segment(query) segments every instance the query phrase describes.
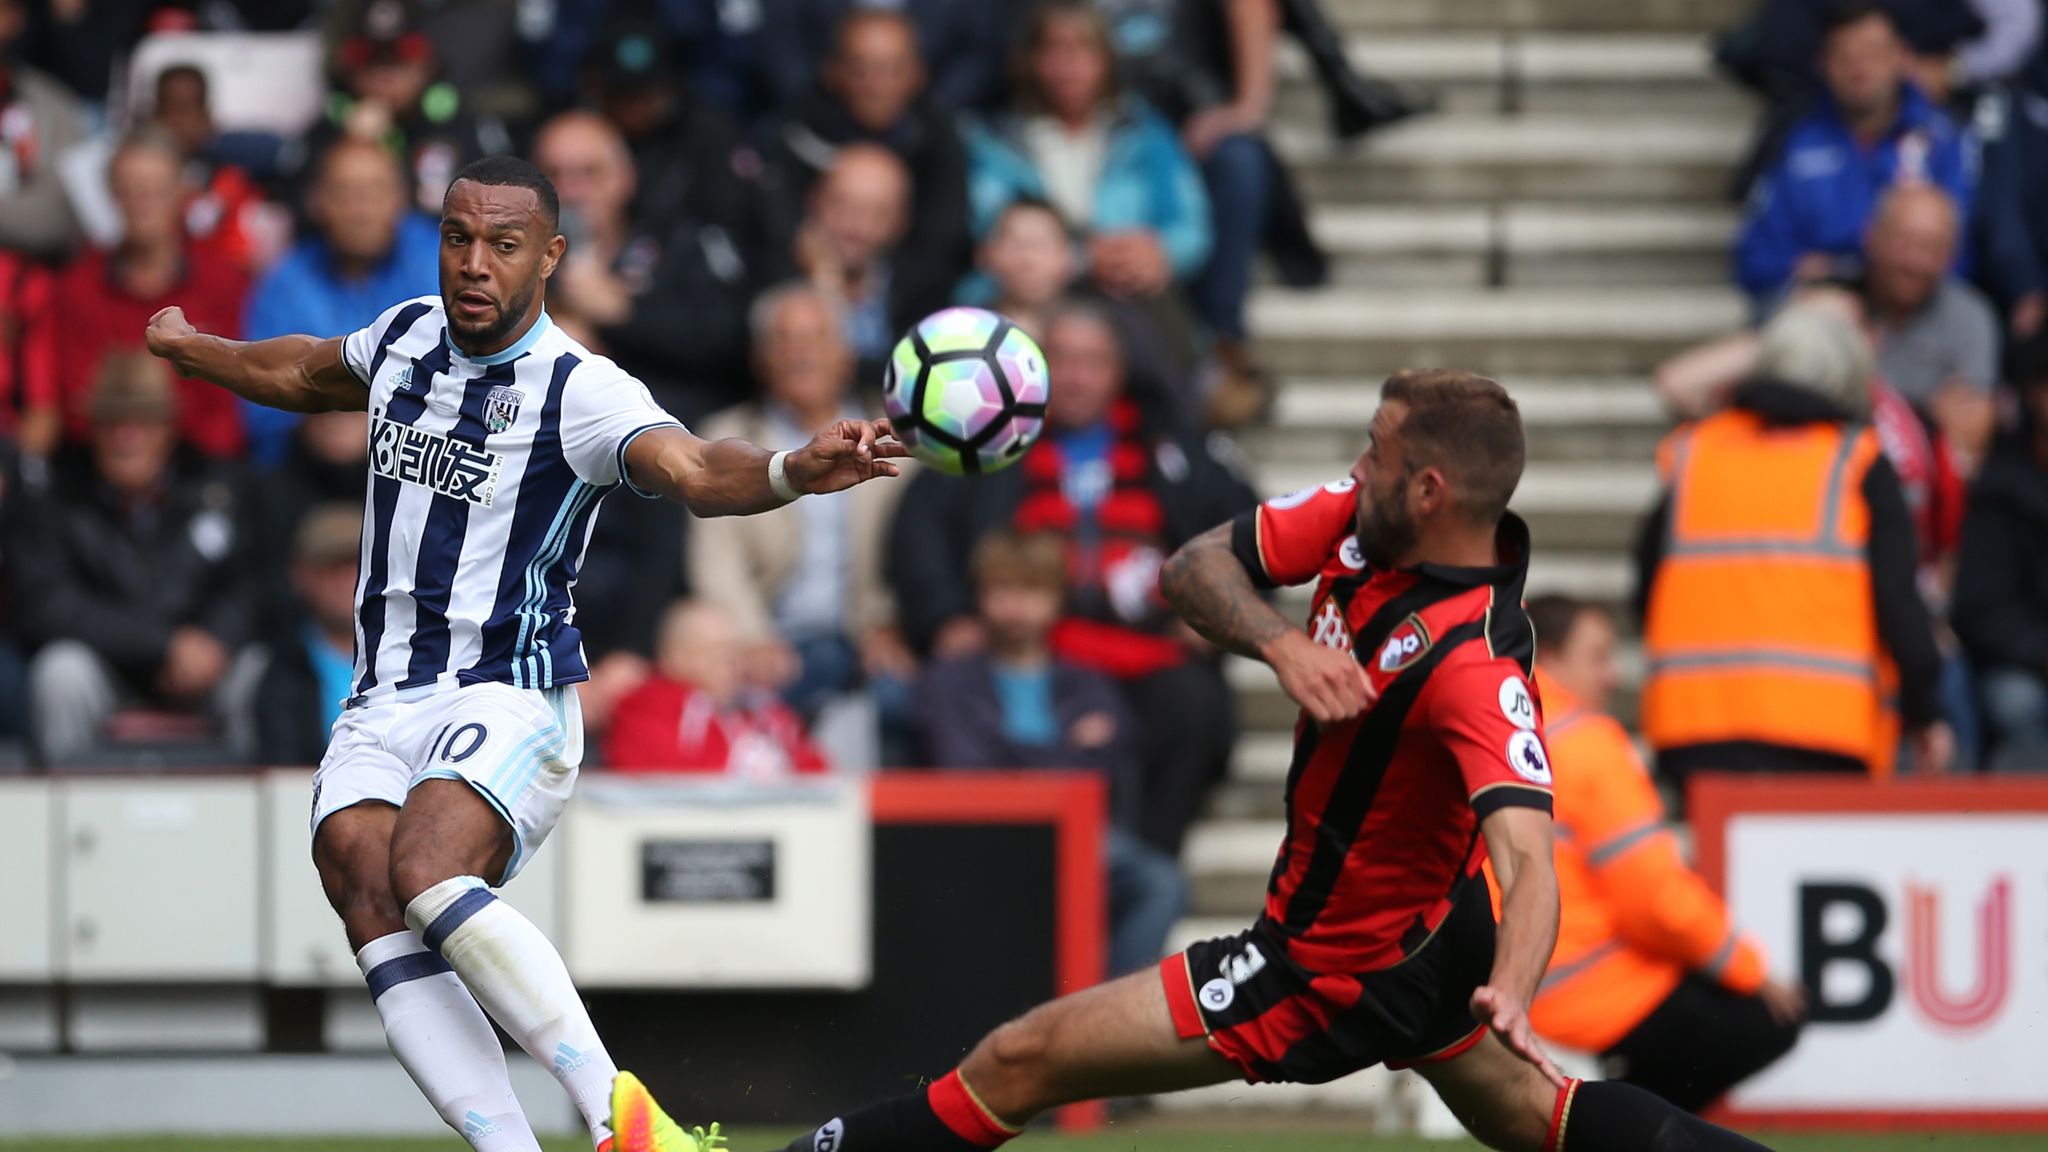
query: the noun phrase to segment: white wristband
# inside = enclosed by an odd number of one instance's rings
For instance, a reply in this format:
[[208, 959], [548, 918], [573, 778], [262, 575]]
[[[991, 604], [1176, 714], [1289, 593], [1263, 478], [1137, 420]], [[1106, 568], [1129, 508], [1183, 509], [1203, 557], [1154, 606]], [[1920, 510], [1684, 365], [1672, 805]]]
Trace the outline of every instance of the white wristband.
[[770, 455], [767, 472], [769, 485], [774, 495], [785, 503], [793, 502], [803, 495], [790, 484], [786, 475], [786, 460], [791, 451], [783, 450]]

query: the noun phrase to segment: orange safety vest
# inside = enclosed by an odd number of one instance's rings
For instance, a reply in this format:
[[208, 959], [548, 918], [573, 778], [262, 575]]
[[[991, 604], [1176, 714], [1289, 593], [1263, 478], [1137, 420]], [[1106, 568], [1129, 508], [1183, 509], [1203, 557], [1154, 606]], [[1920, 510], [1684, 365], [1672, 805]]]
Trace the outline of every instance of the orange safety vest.
[[1671, 994], [1687, 971], [1696, 971], [1746, 995], [1761, 985], [1767, 968], [1761, 950], [1733, 930], [1725, 905], [1685, 863], [1658, 796], [1624, 729], [1613, 718], [1587, 708], [1539, 667], [1536, 682], [1546, 718], [1544, 737], [1553, 768], [1556, 833], [1554, 856], [1561, 906], [1558, 940], [1529, 1019], [1539, 1034], [1563, 1046], [1597, 1054], [1613, 1047]]
[[1899, 726], [1891, 702], [1897, 675], [1879, 640], [1867, 552], [1870, 513], [1862, 494], [1863, 478], [1882, 449], [1870, 428], [1822, 422], [1773, 428], [1752, 412], [1730, 409], [1673, 434], [1660, 449], [1660, 470], [1670, 492], [1668, 539], [1649, 597], [1644, 636], [1648, 669], [1642, 702], [1642, 727], [1656, 750], [1725, 742], [1754, 742], [1846, 755], [1865, 762], [1876, 777], [1889, 775], [1897, 753]]

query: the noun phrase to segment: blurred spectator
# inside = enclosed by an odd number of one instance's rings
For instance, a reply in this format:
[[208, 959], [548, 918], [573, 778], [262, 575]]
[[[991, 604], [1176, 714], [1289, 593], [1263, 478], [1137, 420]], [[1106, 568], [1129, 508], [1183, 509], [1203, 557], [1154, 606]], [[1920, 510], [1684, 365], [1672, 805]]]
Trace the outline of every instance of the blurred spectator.
[[585, 63], [586, 100], [620, 131], [632, 152], [635, 174], [634, 218], [649, 230], [693, 228], [721, 282], [752, 276], [763, 251], [764, 212], [759, 181], [763, 161], [722, 111], [684, 90], [667, 32], [657, 24], [629, 19], [611, 26]]
[[[1017, 55], [1017, 87], [1008, 112], [969, 130], [971, 204], [976, 235], [987, 236], [1005, 205], [1024, 195], [1047, 200], [1087, 238], [1087, 275], [1111, 297], [1153, 298], [1196, 277], [1212, 250], [1210, 207], [1199, 173], [1171, 126], [1153, 108], [1118, 87], [1108, 25], [1090, 0], [1045, 0], [1031, 11]], [[1230, 221], [1225, 227], [1257, 227], [1259, 221]]]
[[[1871, 409], [1869, 421], [1897, 477], [1913, 522], [1918, 550], [1918, 587], [1939, 627], [1945, 619], [1953, 596], [1954, 571], [1964, 509], [1963, 463], [1954, 448], [1925, 415], [1887, 385], [1881, 371], [1869, 381]], [[1724, 408], [1738, 388], [1756, 374], [1762, 343], [1756, 330], [1744, 330], [1686, 351], [1658, 366], [1656, 388], [1672, 413], [1683, 420], [1698, 420]], [[1974, 764], [1980, 741], [1976, 700], [1968, 669], [1943, 627], [1943, 714], [1956, 735], [1958, 765]], [[1868, 336], [1869, 327], [1861, 296], [1840, 285], [1820, 284], [1796, 289], [1787, 305], [1829, 311]]]
[[[89, 250], [75, 257], [59, 276], [47, 322], [30, 338], [47, 341], [55, 368], [54, 390], [39, 395], [32, 380], [24, 402], [29, 409], [55, 404], [61, 411], [67, 436], [78, 443], [88, 439], [91, 423], [86, 403], [108, 355], [140, 347], [150, 316], [175, 303], [201, 330], [232, 338], [239, 336], [245, 281], [240, 269], [218, 254], [190, 246], [184, 233], [179, 149], [162, 131], [147, 128], [129, 136], [117, 148], [108, 166], [110, 189], [121, 219], [121, 238], [113, 250]], [[239, 401], [232, 394], [204, 381], [193, 379], [178, 382], [177, 424], [183, 440], [212, 456], [234, 456], [242, 450], [244, 440]], [[50, 445], [23, 444], [25, 451], [46, 451]]]
[[533, 160], [556, 185], [561, 205], [561, 231], [569, 241], [568, 251], [548, 285], [549, 313], [579, 340], [614, 359], [648, 385], [667, 410], [690, 423], [737, 399], [744, 381], [746, 266], [722, 228], [688, 216], [632, 215], [638, 173], [624, 140], [612, 123], [587, 111], [568, 111], [545, 122], [533, 143]]
[[[791, 704], [813, 716], [828, 698], [869, 684], [887, 723], [899, 717], [914, 662], [896, 629], [896, 604], [884, 579], [885, 532], [904, 484], [867, 484], [839, 494], [811, 497], [763, 515], [700, 520], [692, 524], [688, 561], [693, 592], [725, 613], [739, 631], [752, 681], [784, 690]], [[740, 437], [772, 449], [796, 448], [836, 420], [861, 417], [852, 395], [851, 358], [839, 332], [832, 299], [802, 282], [770, 290], [755, 303], [753, 319], [755, 354], [764, 399], [718, 415], [698, 429], [708, 439]]]
[[[1968, 216], [1975, 189], [1974, 150], [1966, 135], [1909, 80], [1909, 57], [1889, 14], [1877, 3], [1850, 3], [1831, 12], [1820, 56], [1825, 92], [1812, 112], [1792, 127], [1781, 153], [1760, 177], [1735, 249], [1736, 280], [1754, 297], [1764, 302], [1790, 284], [1853, 273], [1861, 263], [1860, 244], [1884, 190], [1895, 183], [1935, 183], [1951, 195], [1959, 216]], [[1961, 264], [1966, 253], [1952, 248], [1951, 263]]]
[[979, 249], [977, 262], [992, 283], [994, 295], [987, 305], [1036, 339], [1043, 339], [1046, 320], [1073, 280], [1074, 240], [1065, 222], [1048, 202], [1033, 198], [1021, 198], [1004, 207]]
[[1615, 628], [1606, 612], [1588, 604], [1548, 595], [1531, 600], [1527, 611], [1541, 641], [1535, 678], [1544, 713], [1544, 737], [1556, 777], [1557, 869], [1561, 913], [1550, 971], [1528, 1015], [1541, 1036], [1563, 1047], [1601, 1055], [1607, 1073], [1696, 1113], [1783, 1055], [1796, 1043], [1805, 1010], [1804, 990], [1773, 978], [1758, 942], [1734, 928], [1726, 905], [1685, 862], [1684, 850], [1626, 730], [1605, 711], [1619, 676], [1614, 659]]
[[45, 454], [61, 435], [61, 421], [54, 405], [44, 398], [55, 375], [55, 344], [40, 335], [47, 330], [55, 280], [47, 268], [24, 253], [0, 249], [0, 436]]
[[[816, 185], [848, 145], [865, 142], [888, 148], [901, 159], [911, 182], [911, 200], [901, 248], [920, 255], [913, 271], [928, 282], [908, 290], [921, 302], [943, 301], [969, 264], [971, 241], [968, 221], [966, 149], [952, 112], [928, 90], [913, 25], [903, 10], [855, 9], [839, 24], [833, 53], [825, 63], [819, 85], [770, 127], [764, 151], [781, 231], [792, 231]], [[863, 348], [863, 359], [879, 358]]]
[[[317, 159], [305, 211], [312, 229], [252, 288], [243, 311], [243, 338], [258, 340], [296, 333], [322, 337], [342, 336], [368, 325], [397, 301], [438, 292], [438, 225], [409, 206], [404, 173], [394, 155], [375, 143], [341, 137]], [[284, 462], [299, 415], [244, 402], [241, 410], [253, 460], [261, 467], [274, 468]]]
[[781, 107], [793, 106], [809, 93], [832, 51], [834, 32], [849, 13], [868, 8], [900, 9], [914, 26], [916, 43], [931, 74], [931, 91], [944, 107], [966, 111], [984, 109], [998, 101], [1004, 92], [1005, 47], [1010, 43], [1016, 5], [977, 0], [761, 0], [762, 59], [766, 67], [770, 98]]
[[702, 601], [681, 601], [669, 608], [661, 623], [656, 673], [620, 702], [604, 746], [606, 764], [617, 771], [715, 773], [760, 780], [827, 772], [830, 765], [806, 737], [801, 720], [771, 693], [751, 686], [743, 673], [743, 648], [734, 622], [718, 608]]
[[1913, 765], [1920, 771], [1946, 771], [1953, 753], [1953, 733], [1940, 717], [1940, 657], [1932, 625], [1916, 584], [1916, 545], [1912, 522], [1896, 475], [1869, 427], [1871, 352], [1861, 333], [1836, 311], [1794, 304], [1765, 328], [1756, 375], [1736, 391], [1730, 408], [1677, 431], [1659, 453], [1666, 491], [1646, 525], [1638, 549], [1638, 609], [1643, 612], [1647, 673], [1641, 720], [1662, 772], [1681, 779], [1695, 771], [1856, 771], [1886, 778], [1898, 759], [1900, 720], [1911, 739]]
[[267, 264], [277, 249], [269, 237], [278, 230], [265, 222], [272, 210], [249, 175], [233, 164], [221, 162], [212, 151], [216, 135], [209, 99], [209, 86], [205, 72], [193, 65], [173, 64], [157, 74], [149, 121], [175, 141], [184, 157], [185, 211], [186, 232], [192, 244], [248, 270]]
[[[1075, 238], [1056, 210], [1044, 200], [1025, 196], [1005, 206], [976, 257], [992, 296], [984, 305], [1005, 316], [1037, 340], [1043, 341], [1047, 319], [1072, 286], [1076, 259]], [[1155, 317], [1140, 306], [1092, 295], [1088, 296], [1115, 320], [1125, 355], [1131, 397], [1164, 423], [1180, 426], [1201, 407], [1199, 363], [1154, 322]]]
[[[660, 0], [652, 5], [631, 0], [556, 0], [519, 11], [518, 25], [533, 63], [530, 75], [548, 106], [557, 107], [573, 102], [583, 81], [597, 68], [630, 67], [688, 80], [688, 87], [703, 100], [739, 120], [750, 123], [761, 111], [776, 106], [768, 94], [769, 79], [761, 61], [761, 5], [753, 0]], [[660, 52], [665, 66], [648, 70], [640, 62], [652, 52]]]
[[1252, 363], [1246, 343], [1245, 306], [1252, 282], [1254, 256], [1268, 237], [1282, 238], [1289, 253], [1277, 266], [1307, 270], [1294, 278], [1301, 287], [1321, 281], [1323, 259], [1307, 229], [1305, 210], [1264, 134], [1273, 101], [1282, 13], [1277, 0], [1097, 0], [1111, 20], [1118, 54], [1136, 89], [1177, 124], [1185, 147], [1202, 169], [1211, 206], [1214, 241], [1208, 261], [1191, 288], [1199, 318], [1218, 339], [1216, 354], [1226, 369], [1225, 392], [1212, 399], [1212, 422], [1229, 427], [1243, 426], [1263, 407], [1269, 388]]
[[0, 0], [0, 246], [47, 258], [63, 255], [76, 237], [76, 224], [56, 166], [64, 153], [86, 137], [84, 112], [76, 98], [58, 80], [20, 61], [19, 46], [30, 16], [27, 0]]
[[1959, 125], [1965, 125], [1978, 149], [1976, 191], [1968, 217], [1963, 221], [1964, 241], [1977, 281], [2001, 308], [2012, 333], [2021, 338], [2031, 334], [2048, 314], [2048, 283], [2031, 218], [2043, 213], [2037, 201], [2048, 166], [2048, 129], [2027, 114], [2042, 114], [2038, 96], [2030, 98], [2008, 85], [1992, 82], [1975, 87], [1963, 75], [1959, 52], [1968, 29], [1938, 24], [1932, 31], [1901, 28], [1910, 51], [1910, 76], [1934, 105], [1945, 108]]
[[[521, 24], [532, 18], [519, 4], [499, 0], [423, 0], [412, 9], [410, 26], [430, 44], [439, 79], [457, 89], [467, 109], [478, 116], [529, 121], [536, 110], [536, 94], [522, 59]], [[367, 9], [380, 0], [329, 0], [323, 20], [330, 41], [338, 42], [363, 25]]]
[[1255, 503], [1251, 490], [1209, 441], [1160, 425], [1127, 396], [1125, 360], [1112, 319], [1099, 307], [1071, 302], [1054, 311], [1044, 331], [1052, 394], [1045, 437], [1009, 470], [967, 479], [922, 473], [909, 484], [890, 539], [889, 570], [905, 632], [916, 647], [942, 659], [980, 651], [987, 645], [987, 630], [974, 614], [969, 558], [981, 537], [1001, 529], [1054, 533], [1068, 543], [1067, 613], [1053, 633], [1053, 650], [1061, 658], [1117, 680], [1138, 720], [1141, 740], [1140, 830], [1147, 844], [1174, 854], [1209, 789], [1224, 773], [1234, 733], [1233, 697], [1212, 654], [1174, 619], [1157, 594], [1158, 569], [1174, 548]]
[[2039, 333], [2016, 352], [2014, 374], [2021, 400], [2019, 426], [1999, 443], [1973, 487], [1963, 530], [1952, 619], [1954, 627], [1979, 674], [1990, 738], [1997, 748], [1990, 761], [1993, 766], [2048, 769], [2048, 333]]
[[362, 521], [360, 505], [336, 503], [317, 506], [300, 522], [289, 552], [289, 584], [295, 603], [295, 614], [284, 627], [267, 632], [268, 657], [254, 701], [258, 761], [270, 765], [314, 765], [324, 756], [331, 728], [353, 690], [356, 590]]
[[1883, 195], [1868, 233], [1865, 303], [1878, 352], [1878, 370], [1889, 388], [1930, 416], [1961, 456], [1967, 472], [1983, 459], [1996, 420], [1992, 395], [1997, 381], [1999, 323], [1980, 292], [1949, 274], [1959, 237], [1958, 206], [1938, 188], [1917, 183], [1898, 187]]
[[946, 304], [958, 267], [944, 252], [920, 250], [906, 243], [912, 199], [910, 172], [896, 154], [879, 145], [862, 143], [843, 147], [813, 189], [809, 212], [798, 227], [789, 249], [795, 272], [835, 299], [840, 310], [845, 339], [857, 359], [859, 380], [879, 382], [884, 361], [898, 336], [913, 323]]
[[512, 141], [503, 124], [493, 118], [479, 118], [466, 106], [458, 88], [440, 77], [433, 42], [418, 29], [419, 12], [406, 0], [370, 0], [337, 44], [331, 60], [337, 90], [329, 96], [325, 118], [308, 131], [304, 143], [307, 159], [324, 155], [332, 141], [344, 137], [379, 143], [402, 158], [417, 208], [437, 217], [447, 188], [461, 167], [482, 156], [510, 152]]
[[254, 493], [256, 547], [253, 551], [266, 591], [265, 617], [273, 624], [292, 618], [297, 608], [291, 599], [291, 562], [302, 523], [320, 507], [334, 505], [362, 508], [368, 485], [368, 413], [343, 411], [311, 414], [296, 424], [287, 438], [287, 452], [277, 469], [263, 476]]
[[30, 670], [32, 728], [43, 756], [58, 763], [93, 752], [107, 720], [121, 707], [132, 704], [209, 713], [222, 724], [228, 744], [241, 755], [252, 749], [248, 706], [262, 660], [245, 647], [255, 638], [255, 593], [245, 501], [232, 473], [178, 444], [176, 394], [169, 367], [143, 352], [106, 357], [85, 407], [92, 426], [89, 446], [60, 455], [46, 468], [25, 469], [24, 490], [11, 511], [6, 542], [19, 633], [36, 651]]
[[939, 769], [1059, 769], [1095, 771], [1109, 783], [1114, 818], [1107, 845], [1111, 926], [1110, 969], [1117, 976], [1157, 964], [1186, 902], [1186, 884], [1174, 857], [1148, 846], [1136, 835], [1138, 736], [1135, 723], [1114, 683], [1096, 672], [1056, 658], [1049, 637], [1061, 613], [1065, 559], [1058, 539], [998, 532], [980, 540], [971, 559], [980, 619], [989, 639], [986, 652], [937, 662], [925, 670], [916, 693], [918, 725], [928, 763]]

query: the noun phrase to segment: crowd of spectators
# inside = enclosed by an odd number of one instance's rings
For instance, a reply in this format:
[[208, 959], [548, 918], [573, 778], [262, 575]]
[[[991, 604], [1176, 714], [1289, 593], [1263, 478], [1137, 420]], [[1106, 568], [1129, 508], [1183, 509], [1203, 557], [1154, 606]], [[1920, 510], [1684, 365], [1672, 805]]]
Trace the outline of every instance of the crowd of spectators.
[[1267, 135], [1278, 36], [1299, 37], [1331, 95], [1336, 134], [1349, 138], [1423, 108], [1404, 92], [1355, 72], [1314, 0], [752, 0], [325, 0], [0, 0], [0, 568], [0, 741], [14, 767], [314, 763], [350, 687], [368, 423], [362, 412], [301, 416], [248, 405], [141, 352], [148, 317], [175, 304], [202, 330], [233, 338], [347, 335], [399, 300], [438, 292], [440, 199], [462, 164], [495, 153], [528, 156], [558, 187], [567, 253], [546, 289], [552, 320], [593, 351], [614, 358], [700, 434], [792, 448], [835, 419], [872, 412], [889, 347], [919, 317], [956, 302], [998, 307], [1044, 344], [1053, 383], [1048, 435], [1015, 469], [977, 482], [924, 473], [746, 519], [696, 522], [661, 502], [614, 502], [593, 533], [576, 590], [592, 674], [581, 693], [596, 766], [773, 778], [887, 766], [1092, 769], [1109, 778], [1117, 817], [1109, 846], [1121, 968], [1155, 958], [1185, 900], [1174, 857], [1231, 754], [1233, 705], [1216, 653], [1171, 619], [1155, 592], [1158, 567], [1178, 544], [1250, 505], [1227, 435], [1262, 412], [1271, 386], [1249, 352], [1244, 305], [1262, 249], [1287, 283], [1319, 283], [1326, 267]]
[[[1665, 447], [1665, 494], [1642, 536], [1637, 594], [1650, 660], [1643, 722], [1666, 770], [1840, 765], [1885, 775], [1896, 766], [2028, 768], [2048, 766], [2048, 596], [2029, 564], [2048, 475], [2034, 393], [2048, 369], [2048, 217], [2048, 65], [2041, 5], [2027, 0], [1767, 0], [1715, 45], [1723, 69], [1764, 97], [1762, 131], [1738, 179], [1747, 203], [1733, 253], [1734, 280], [1749, 297], [1758, 326], [1677, 354], [1657, 370], [1658, 395], [1686, 426]], [[1741, 579], [1771, 541], [1782, 567], [1817, 543], [1858, 567], [1854, 605], [1822, 604], [1779, 629], [1773, 657], [1849, 656], [1876, 704], [1874, 737], [1859, 749], [1840, 732], [1787, 741], [1761, 714], [1712, 734], [1678, 719], [1714, 677], [1691, 649], [1715, 644], [1724, 669], [1737, 651], [1758, 655], [1771, 606], [1743, 601]], [[1713, 636], [1683, 636], [1671, 613], [1700, 607], [1684, 588], [1694, 556], [1719, 564]], [[1747, 429], [1763, 429], [1780, 446], [1789, 439], [1841, 445], [1832, 480], [1801, 464], [1764, 480], [1773, 458]], [[1772, 518], [1825, 480], [1830, 510], [1848, 507], [1855, 521], [1789, 535]], [[1718, 506], [1698, 491], [1712, 474], [1723, 498], [1776, 482], [1775, 497], [1708, 528]], [[1816, 641], [1812, 620], [1862, 613], [1862, 637]], [[1857, 429], [1868, 427], [1873, 460], [1864, 460]], [[1796, 597], [1782, 587], [1765, 597], [1779, 606]], [[1690, 525], [1673, 521], [1681, 502], [1694, 510]], [[1757, 684], [1778, 673], [1751, 670]]]

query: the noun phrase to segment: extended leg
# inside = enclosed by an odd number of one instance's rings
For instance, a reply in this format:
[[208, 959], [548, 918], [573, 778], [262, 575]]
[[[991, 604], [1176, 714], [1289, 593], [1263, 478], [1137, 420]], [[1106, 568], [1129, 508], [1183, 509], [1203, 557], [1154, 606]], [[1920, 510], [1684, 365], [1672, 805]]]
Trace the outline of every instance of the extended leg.
[[1710, 1124], [1636, 1087], [1611, 1081], [1572, 1081], [1561, 1091], [1489, 1035], [1456, 1059], [1417, 1068], [1467, 1129], [1480, 1141], [1501, 1152], [1769, 1152], [1759, 1144]]
[[789, 1152], [831, 1148], [841, 1152], [967, 1152], [998, 1147], [1044, 1110], [1081, 1100], [1182, 1090], [1241, 1078], [1239, 1070], [1198, 1040], [1179, 1040], [1157, 971], [1142, 972], [1048, 1003], [1000, 1027], [983, 1039], [957, 1069], [922, 1090], [849, 1112], [787, 1146]]
[[440, 1115], [479, 1152], [538, 1152], [538, 1143], [512, 1089], [501, 1043], [489, 1020], [454, 973], [407, 928], [389, 885], [389, 851], [397, 810], [374, 801], [335, 812], [320, 824], [314, 843], [314, 857], [327, 897], [341, 918], [376, 1005], [393, 1053]]
[[405, 922], [458, 974], [471, 993], [528, 1054], [551, 1071], [571, 1097], [599, 1145], [611, 1137], [611, 1090], [618, 1071], [602, 1044], [561, 957], [538, 927], [492, 893], [482, 876], [502, 876], [515, 848], [512, 829], [470, 784], [460, 780], [428, 779], [411, 789], [393, 833], [390, 872], [392, 891], [405, 910]]

